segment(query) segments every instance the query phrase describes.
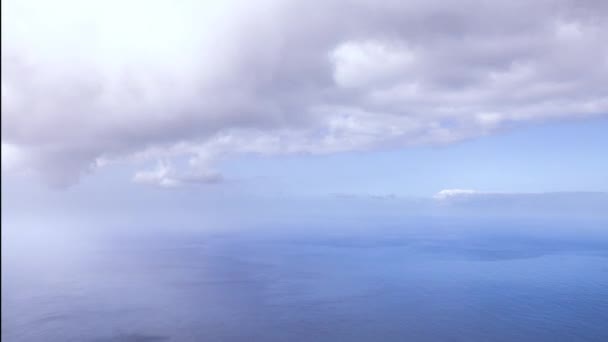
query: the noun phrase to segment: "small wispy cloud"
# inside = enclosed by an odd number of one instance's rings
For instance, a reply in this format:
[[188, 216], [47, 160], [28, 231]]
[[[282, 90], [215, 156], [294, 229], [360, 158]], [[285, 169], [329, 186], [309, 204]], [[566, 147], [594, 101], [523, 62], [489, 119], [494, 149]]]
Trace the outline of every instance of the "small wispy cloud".
[[155, 169], [149, 170], [144, 170], [136, 172], [132, 180], [137, 183], [158, 186], [165, 188], [171, 188], [189, 184], [209, 184], [222, 182], [223, 178], [221, 174], [213, 170], [198, 170], [198, 172], [192, 172], [184, 174], [180, 174], [168, 161], [159, 161]]
[[439, 200], [444, 200], [452, 198], [468, 196], [479, 194], [482, 194], [482, 192], [470, 189], [445, 189], [436, 193], [433, 197], [434, 199]]

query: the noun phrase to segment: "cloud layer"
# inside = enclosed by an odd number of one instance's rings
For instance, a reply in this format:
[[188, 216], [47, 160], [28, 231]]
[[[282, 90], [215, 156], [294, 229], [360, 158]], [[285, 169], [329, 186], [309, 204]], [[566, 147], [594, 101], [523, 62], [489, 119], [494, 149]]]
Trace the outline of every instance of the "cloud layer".
[[311, 2], [267, 0], [254, 2], [230, 1], [73, 1], [11, 0], [3, 2], [2, 25], [2, 152], [9, 151], [11, 168], [26, 168], [42, 174], [51, 185], [73, 184], [83, 174], [109, 162], [190, 156], [189, 170], [169, 170], [168, 164], [160, 164], [158, 171], [137, 173], [134, 180], [162, 185], [220, 181], [221, 177], [212, 167], [214, 159], [229, 153], [287, 154], [292, 153], [326, 153], [420, 144], [443, 144], [493, 133], [498, 130], [541, 121], [608, 115], [608, 46], [604, 42], [608, 32], [608, 5], [603, 1], [554, 0], [550, 1], [370, 1], [364, 0]]

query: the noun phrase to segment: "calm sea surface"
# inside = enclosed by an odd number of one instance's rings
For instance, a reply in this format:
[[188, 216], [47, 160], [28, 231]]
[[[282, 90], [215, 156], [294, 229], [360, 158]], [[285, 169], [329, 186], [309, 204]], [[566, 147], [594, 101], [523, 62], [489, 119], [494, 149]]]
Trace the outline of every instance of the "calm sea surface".
[[2, 341], [59, 341], [483, 341], [608, 341], [608, 236], [600, 230], [586, 230], [582, 227], [545, 224], [529, 227], [524, 223], [461, 223], [455, 227], [445, 223], [437, 225], [416, 221], [384, 228], [370, 226], [366, 229], [282, 229], [227, 233], [155, 232], [132, 234], [78, 234], [34, 231], [3, 235], [2, 282]]

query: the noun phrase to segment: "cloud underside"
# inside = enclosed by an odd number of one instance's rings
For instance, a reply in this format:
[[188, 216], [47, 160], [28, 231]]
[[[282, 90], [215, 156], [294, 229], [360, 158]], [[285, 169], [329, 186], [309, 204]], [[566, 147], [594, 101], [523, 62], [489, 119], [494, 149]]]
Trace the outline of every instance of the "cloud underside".
[[187, 169], [178, 171], [163, 163], [157, 170], [137, 173], [135, 181], [168, 185], [220, 181], [221, 177], [213, 168], [214, 159], [230, 153], [256, 153], [272, 155], [299, 153], [320, 154], [422, 144], [446, 144], [534, 122], [608, 115], [608, 44], [608, 5], [603, 1], [416, 1], [336, 1], [312, 2], [267, 0], [253, 3], [234, 1], [53, 1], [11, 0], [3, 2], [2, 77], [2, 151], [10, 151], [10, 166], [36, 170], [52, 184], [72, 184], [83, 174], [109, 162], [190, 157]]

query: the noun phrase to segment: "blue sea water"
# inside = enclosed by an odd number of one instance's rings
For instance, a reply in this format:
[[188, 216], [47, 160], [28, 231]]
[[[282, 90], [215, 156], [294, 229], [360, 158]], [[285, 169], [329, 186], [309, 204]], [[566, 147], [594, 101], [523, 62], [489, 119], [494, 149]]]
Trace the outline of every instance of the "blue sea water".
[[2, 342], [57, 341], [482, 341], [608, 341], [608, 234], [602, 225], [572, 222], [460, 222], [456, 223], [413, 220], [383, 227], [363, 223], [358, 229], [280, 227], [229, 232], [153, 231], [143, 234], [100, 234], [43, 233], [39, 230], [10, 239], [10, 234], [3, 235], [2, 278]]

